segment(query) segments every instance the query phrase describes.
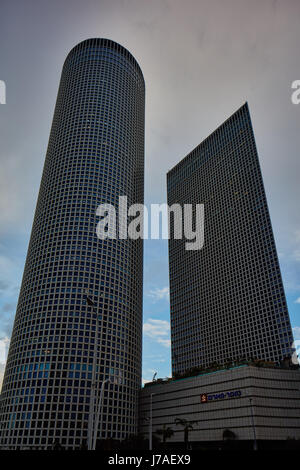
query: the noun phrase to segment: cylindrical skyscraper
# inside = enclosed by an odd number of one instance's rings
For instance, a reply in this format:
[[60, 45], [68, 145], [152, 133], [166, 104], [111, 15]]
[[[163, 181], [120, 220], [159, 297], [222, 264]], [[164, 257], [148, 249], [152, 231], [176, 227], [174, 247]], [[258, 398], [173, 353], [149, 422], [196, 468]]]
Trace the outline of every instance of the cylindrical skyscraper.
[[[102, 437], [122, 439], [137, 432], [137, 397], [141, 381], [143, 240], [97, 239], [96, 226], [99, 219], [95, 212], [101, 202], [117, 206], [120, 194], [128, 197], [128, 204], [143, 203], [144, 189], [144, 124], [145, 90], [143, 75], [135, 59], [124, 47], [108, 39], [90, 39], [82, 42], [72, 49], [64, 64], [28, 251], [2, 389], [0, 415], [2, 448], [50, 448], [55, 441], [65, 448], [79, 448], [87, 438], [93, 357], [96, 346], [98, 351], [97, 396], [104, 380], [120, 370], [123, 384], [108, 383], [104, 391]], [[99, 320], [99, 336], [95, 342], [96, 314]]]

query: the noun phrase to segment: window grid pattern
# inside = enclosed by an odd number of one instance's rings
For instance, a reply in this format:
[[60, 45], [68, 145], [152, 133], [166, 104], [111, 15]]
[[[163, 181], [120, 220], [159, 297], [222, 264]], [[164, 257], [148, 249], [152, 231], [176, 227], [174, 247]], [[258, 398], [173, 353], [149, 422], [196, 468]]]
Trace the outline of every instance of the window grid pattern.
[[[96, 345], [98, 354], [98, 393], [102, 382], [115, 370], [122, 371], [122, 385], [107, 384], [104, 397], [102, 437], [122, 439], [137, 432], [137, 397], [141, 382], [143, 240], [99, 240], [96, 235], [96, 209], [100, 203], [117, 204], [119, 195], [127, 195], [129, 204], [144, 202], [144, 119], [145, 89], [143, 75], [137, 63], [128, 51], [115, 42], [104, 39], [91, 39], [78, 44], [69, 54], [64, 64], [36, 209], [13, 330], [1, 396], [1, 446], [7, 448], [49, 448], [56, 439], [67, 449], [79, 448], [87, 438], [87, 431], [97, 311], [100, 324], [99, 340]], [[95, 303], [95, 308], [86, 303], [86, 288]]]
[[278, 362], [293, 352], [293, 338], [265, 193], [248, 107], [246, 103], [167, 174], [168, 204], [205, 204], [204, 231], [204, 247], [198, 251], [185, 251], [185, 241], [172, 239], [172, 226], [169, 247], [172, 362], [173, 375], [182, 373], [194, 367], [205, 367], [215, 363], [222, 364], [232, 360], [257, 358]]

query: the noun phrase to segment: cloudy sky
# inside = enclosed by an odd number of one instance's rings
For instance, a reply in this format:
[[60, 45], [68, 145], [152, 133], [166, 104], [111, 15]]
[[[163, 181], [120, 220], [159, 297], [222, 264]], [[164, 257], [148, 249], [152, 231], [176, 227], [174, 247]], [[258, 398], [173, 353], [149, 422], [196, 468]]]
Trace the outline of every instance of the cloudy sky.
[[[0, 79], [6, 82], [6, 103], [0, 105], [0, 375], [3, 370], [24, 264], [62, 66], [66, 55], [75, 44], [89, 37], [107, 37], [122, 44], [135, 56], [143, 71], [146, 83], [146, 198], [148, 202], [166, 202], [166, 172], [247, 100], [250, 108], [291, 317], [296, 339], [300, 339], [300, 156], [300, 106], [291, 102], [291, 83], [300, 78], [299, 47], [300, 0], [38, 0], [2, 0], [0, 24]], [[144, 379], [151, 379], [154, 372], [163, 377], [170, 374], [170, 349], [167, 241], [145, 241], [144, 318]]]

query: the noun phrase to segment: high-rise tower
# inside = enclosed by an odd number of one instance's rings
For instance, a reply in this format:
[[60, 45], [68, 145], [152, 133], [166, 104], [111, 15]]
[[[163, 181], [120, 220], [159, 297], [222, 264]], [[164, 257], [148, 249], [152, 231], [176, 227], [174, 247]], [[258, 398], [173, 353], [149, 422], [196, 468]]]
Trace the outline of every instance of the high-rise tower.
[[168, 204], [204, 204], [204, 247], [197, 251], [185, 251], [185, 240], [169, 240], [171, 324], [172, 354], [172, 366], [173, 374], [184, 372], [194, 367], [207, 366], [215, 362], [220, 363], [245, 358], [258, 358], [277, 362], [292, 353], [293, 338], [270, 219], [248, 107], [246, 103], [167, 174]]
[[[107, 384], [104, 396], [102, 436], [122, 439], [137, 432], [137, 396], [141, 381], [143, 240], [98, 240], [96, 233], [96, 207], [102, 203], [118, 204], [118, 195], [127, 195], [128, 204], [143, 203], [144, 189], [144, 123], [145, 89], [142, 72], [134, 57], [121, 45], [106, 39], [90, 39], [82, 42], [72, 49], [64, 63], [41, 184], [28, 251], [1, 395], [1, 445], [6, 448], [35, 447], [47, 448], [57, 441], [65, 448], [77, 448], [86, 440], [91, 387], [93, 355], [96, 347], [98, 352], [97, 394], [103, 381], [117, 370], [121, 372], [123, 384]], [[99, 319], [99, 335], [95, 341], [96, 313]], [[87, 302], [86, 289], [92, 302]]]

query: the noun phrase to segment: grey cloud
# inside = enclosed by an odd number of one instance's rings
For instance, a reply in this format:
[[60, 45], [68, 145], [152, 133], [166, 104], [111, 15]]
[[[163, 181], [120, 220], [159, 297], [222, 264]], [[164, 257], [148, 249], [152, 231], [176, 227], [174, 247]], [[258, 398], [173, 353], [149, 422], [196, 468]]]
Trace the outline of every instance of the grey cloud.
[[16, 309], [16, 303], [14, 302], [10, 302], [12, 303], [5, 303], [2, 307], [2, 312], [5, 313], [10, 313]]
[[5, 291], [9, 288], [9, 284], [5, 281], [4, 280], [0, 280], [0, 293], [4, 292]]
[[[299, 60], [299, 38], [300, 2], [291, 0], [286, 2], [251, 0], [185, 0], [113, 0], [71, 0], [55, 0], [47, 2], [17, 0], [13, 2], [3, 0], [1, 8], [0, 28], [1, 78], [7, 83], [7, 104], [0, 107], [0, 236], [7, 238], [18, 232], [23, 240], [28, 240], [47, 144], [62, 65], [68, 51], [78, 42], [88, 37], [97, 36], [110, 37], [128, 48], [140, 63], [146, 82], [146, 198], [149, 202], [166, 200], [166, 172], [220, 124], [245, 101], [249, 103], [278, 250], [291, 253], [298, 249], [291, 236], [300, 228], [300, 187], [299, 183], [300, 165], [299, 153], [300, 141], [299, 125], [300, 107], [292, 104], [290, 98], [292, 80], [300, 79]], [[148, 242], [145, 246], [145, 278], [151, 288], [150, 279], [158, 275], [159, 285], [165, 285], [167, 277], [167, 250]], [[284, 281], [295, 287], [300, 274], [300, 265], [287, 256], [282, 264]]]
[[10, 309], [6, 311], [6, 308], [0, 315], [0, 339], [3, 339], [7, 337], [10, 338], [12, 330], [14, 318], [15, 310], [15, 305], [14, 308]]

